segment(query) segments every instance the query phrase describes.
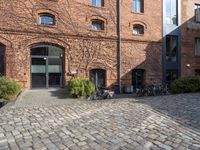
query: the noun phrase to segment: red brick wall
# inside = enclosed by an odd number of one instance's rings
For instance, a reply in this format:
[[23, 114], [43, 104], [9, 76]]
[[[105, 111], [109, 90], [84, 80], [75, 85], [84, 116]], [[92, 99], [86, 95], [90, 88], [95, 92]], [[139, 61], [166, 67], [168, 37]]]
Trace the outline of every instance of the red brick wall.
[[[20, 0], [10, 0], [8, 1], [0, 0], [0, 42], [6, 46], [6, 76], [13, 78], [22, 83], [24, 87], [29, 88], [30, 86], [30, 49], [33, 44], [45, 42], [46, 43], [52, 43], [64, 47], [65, 51], [65, 72], [72, 71], [78, 69], [79, 76], [88, 76], [88, 71], [93, 68], [101, 68], [107, 70], [107, 86], [109, 86], [116, 82], [116, 47], [117, 43], [116, 36], [116, 0], [105, 0], [105, 7], [101, 8], [94, 7], [90, 5], [90, 0], [71, 0], [67, 1], [63, 0], [46, 0], [42, 1], [38, 0], [30, 0], [26, 1]], [[161, 81], [162, 71], [161, 63], [162, 49], [162, 45], [161, 41], [162, 35], [162, 5], [161, 0], [154, 0], [154, 3], [145, 0], [144, 14], [136, 14], [131, 12], [131, 5], [130, 1], [123, 0], [121, 6], [121, 16], [122, 22], [121, 26], [122, 36], [122, 80], [124, 84], [131, 84], [132, 80], [131, 71], [136, 68], [141, 68], [146, 70], [145, 83], [150, 84], [155, 82], [157, 83]], [[48, 12], [56, 16], [56, 25], [53, 27], [45, 27], [38, 24], [38, 13], [42, 13], [44, 12]], [[91, 19], [102, 19], [105, 23], [105, 31], [97, 32], [91, 30]], [[132, 27], [135, 22], [145, 26], [145, 34], [140, 36], [132, 35]], [[69, 80], [71, 78], [65, 75], [65, 80]], [[94, 54], [88, 57], [87, 53]], [[84, 47], [89, 51], [85, 51]]]
[[[181, 49], [181, 71], [182, 69], [181, 75], [184, 76], [191, 76], [195, 74], [195, 69], [200, 69], [200, 57], [196, 56], [195, 55], [195, 39], [196, 37], [200, 37], [200, 24], [195, 22], [195, 3], [196, 3], [200, 4], [200, 0], [193, 0], [187, 1], [189, 0], [184, 0], [184, 2], [182, 4], [182, 10], [181, 27], [181, 31], [182, 39], [181, 37], [182, 42]], [[187, 68], [187, 64], [189, 64], [192, 66], [188, 67]]]
[[[145, 80], [146, 84], [159, 83], [161, 82], [162, 78], [162, 42], [161, 44], [162, 36], [162, 2], [159, 0], [154, 0], [153, 2], [144, 0], [144, 13], [133, 13], [131, 9], [132, 1], [127, 1], [123, 0], [121, 5], [122, 5], [121, 11], [122, 15], [122, 40], [123, 38], [122, 47], [122, 78], [123, 82], [127, 84], [131, 84], [132, 80], [132, 69], [146, 69]], [[140, 24], [145, 26], [144, 35], [134, 35], [132, 32], [134, 24]]]

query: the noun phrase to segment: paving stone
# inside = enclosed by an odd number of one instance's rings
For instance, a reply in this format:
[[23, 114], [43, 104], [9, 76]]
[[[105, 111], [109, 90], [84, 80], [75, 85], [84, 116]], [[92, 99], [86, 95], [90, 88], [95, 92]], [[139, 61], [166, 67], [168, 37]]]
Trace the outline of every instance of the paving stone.
[[[76, 100], [71, 101], [71, 103], [58, 103], [55, 105], [42, 105], [42, 106], [31, 103], [30, 106], [24, 106], [22, 101], [11, 107], [4, 108], [0, 110], [0, 150], [9, 149], [13, 150], [24, 149], [44, 150], [48, 149], [57, 150], [55, 149], [78, 150], [92, 150], [90, 149], [100, 150], [119, 149], [124, 150], [128, 149], [141, 150], [145, 149], [160, 150], [169, 150], [174, 149], [181, 150], [192, 149], [190, 150], [200, 149], [200, 116], [200, 95], [198, 92], [197, 94], [175, 95], [155, 97], [149, 97], [136, 99], [136, 98], [98, 101]], [[50, 103], [55, 104], [55, 102], [49, 101]]]

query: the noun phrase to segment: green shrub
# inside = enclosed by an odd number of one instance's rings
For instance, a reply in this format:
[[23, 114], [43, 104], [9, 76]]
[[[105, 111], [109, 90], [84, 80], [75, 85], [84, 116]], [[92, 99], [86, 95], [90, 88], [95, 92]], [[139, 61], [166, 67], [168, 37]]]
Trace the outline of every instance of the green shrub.
[[2, 98], [8, 100], [15, 100], [16, 96], [18, 95], [21, 90], [21, 85], [16, 82], [17, 81], [7, 79], [4, 77], [0, 77], [0, 98]]
[[176, 80], [171, 84], [170, 89], [172, 93], [185, 93], [196, 92], [200, 92], [200, 76], [195, 76], [193, 77], [187, 77], [181, 78]]
[[74, 79], [71, 79], [73, 80], [69, 81], [68, 87], [70, 95], [74, 97], [89, 96], [94, 94], [95, 92], [95, 86], [93, 82], [89, 80], [82, 78], [78, 78]]

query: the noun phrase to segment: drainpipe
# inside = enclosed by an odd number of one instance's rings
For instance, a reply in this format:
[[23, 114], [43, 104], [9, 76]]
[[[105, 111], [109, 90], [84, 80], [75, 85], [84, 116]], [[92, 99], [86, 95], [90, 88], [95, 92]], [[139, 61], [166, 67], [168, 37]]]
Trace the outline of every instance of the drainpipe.
[[119, 87], [118, 86], [120, 94], [121, 92], [121, 16], [120, 12], [121, 14], [120, 7], [121, 9], [120, 5], [121, 1], [120, 3], [121, 0], [117, 0], [117, 83]]

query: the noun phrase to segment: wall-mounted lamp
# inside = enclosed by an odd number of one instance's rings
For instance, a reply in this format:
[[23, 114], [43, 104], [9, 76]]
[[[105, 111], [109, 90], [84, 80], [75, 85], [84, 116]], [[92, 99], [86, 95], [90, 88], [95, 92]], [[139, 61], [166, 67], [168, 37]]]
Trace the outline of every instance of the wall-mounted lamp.
[[186, 68], [187, 66], [188, 68], [192, 66], [190, 64], [186, 64]]
[[67, 73], [68, 76], [73, 76], [73, 77], [77, 76], [78, 72], [77, 69], [76, 71], [72, 71]]

